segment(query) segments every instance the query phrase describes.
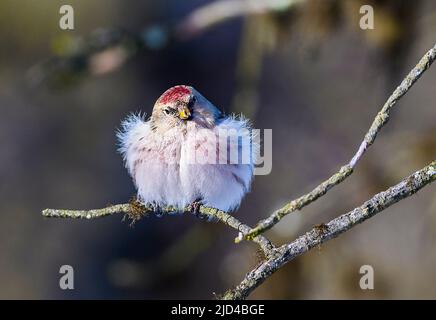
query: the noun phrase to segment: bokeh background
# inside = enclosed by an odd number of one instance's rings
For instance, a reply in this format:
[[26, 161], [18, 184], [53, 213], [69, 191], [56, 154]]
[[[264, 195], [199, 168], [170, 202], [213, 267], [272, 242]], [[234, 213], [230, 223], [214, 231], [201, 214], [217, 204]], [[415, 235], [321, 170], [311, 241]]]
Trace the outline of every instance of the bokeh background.
[[[310, 190], [351, 158], [378, 110], [402, 78], [436, 41], [436, 2], [431, 0], [412, 1], [388, 0], [307, 0], [295, 5], [252, 14], [247, 3], [220, 10], [221, 1], [38, 0], [1, 0], [0, 9], [0, 298], [49, 299], [105, 298], [164, 299], [211, 298], [237, 283], [259, 260], [253, 243], [233, 244], [235, 232], [220, 224], [203, 222], [192, 216], [152, 217], [138, 222], [132, 227], [119, 215], [91, 221], [43, 219], [40, 211], [46, 207], [88, 209], [127, 201], [136, 193], [116, 148], [115, 130], [128, 113], [141, 110], [149, 114], [156, 99], [168, 87], [178, 84], [191, 84], [226, 112], [242, 112], [253, 120], [256, 128], [273, 128], [273, 164], [271, 175], [256, 177], [253, 187], [235, 216], [251, 225], [286, 202]], [[281, 269], [252, 294], [251, 298], [281, 299], [408, 298], [436, 298], [436, 207], [435, 186], [430, 186], [340, 237], [296, 259]], [[391, 119], [352, 176], [321, 199], [298, 213], [289, 216], [267, 234], [278, 244], [289, 242], [312, 226], [344, 213], [433, 160], [436, 152], [436, 70], [432, 67], [394, 109]], [[75, 9], [75, 31], [64, 31], [59, 28], [59, 7], [67, 2]], [[373, 266], [375, 273], [375, 290], [365, 292], [359, 288], [359, 267], [365, 264]], [[59, 267], [65, 263], [74, 267], [76, 289], [63, 291], [59, 287]], [[359, 29], [359, 7], [364, 4], [373, 5], [375, 13], [375, 30]]]

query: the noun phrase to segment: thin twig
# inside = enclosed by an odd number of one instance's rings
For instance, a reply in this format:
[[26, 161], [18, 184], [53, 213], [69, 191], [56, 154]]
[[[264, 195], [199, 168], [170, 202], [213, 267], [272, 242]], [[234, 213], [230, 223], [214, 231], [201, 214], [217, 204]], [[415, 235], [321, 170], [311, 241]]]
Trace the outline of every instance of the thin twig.
[[257, 287], [276, 271], [288, 262], [317, 246], [331, 239], [335, 238], [358, 224], [370, 218], [397, 202], [412, 195], [425, 186], [436, 180], [436, 160], [432, 163], [401, 181], [401, 182], [385, 191], [379, 193], [363, 204], [349, 212], [338, 217], [325, 224], [315, 227], [289, 244], [286, 244], [276, 249], [276, 255], [269, 258], [247, 274], [243, 280], [236, 288], [229, 290], [223, 295], [222, 299], [244, 299]]
[[380, 130], [388, 121], [390, 117], [390, 112], [392, 108], [402, 96], [404, 96], [413, 85], [431, 65], [434, 61], [436, 57], [436, 43], [421, 59], [418, 63], [409, 73], [388, 99], [375, 118], [371, 126], [365, 136], [358, 150], [349, 163], [341, 167], [341, 169], [308, 193], [290, 202], [281, 208], [275, 211], [268, 217], [258, 222], [256, 226], [249, 232], [241, 237], [237, 237], [236, 243], [244, 239], [250, 240], [274, 226], [277, 223], [285, 216], [306, 206], [325, 194], [333, 187], [339, 184], [352, 174], [353, 170], [368, 148], [371, 146]]
[[[94, 219], [109, 216], [118, 213], [126, 214], [135, 221], [145, 216], [153, 214], [190, 213], [196, 214], [200, 217], [205, 217], [218, 220], [230, 227], [237, 230], [240, 234], [248, 232], [251, 228], [241, 222], [236, 218], [228, 213], [214, 208], [201, 205], [196, 208], [190, 205], [181, 210], [170, 206], [156, 209], [156, 207], [149, 205], [143, 205], [136, 201], [129, 203], [114, 205], [99, 209], [85, 210], [51, 209], [46, 209], [42, 211], [42, 216], [50, 218], [60, 218], [83, 219]], [[261, 235], [253, 239], [262, 249], [267, 257], [273, 254], [275, 247], [266, 237]]]

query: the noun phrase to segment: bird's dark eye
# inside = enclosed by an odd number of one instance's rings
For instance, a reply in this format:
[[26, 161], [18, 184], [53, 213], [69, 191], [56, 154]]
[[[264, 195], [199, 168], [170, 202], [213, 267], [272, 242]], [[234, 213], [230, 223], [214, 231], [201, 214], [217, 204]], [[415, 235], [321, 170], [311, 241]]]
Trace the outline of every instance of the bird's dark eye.
[[163, 112], [167, 115], [170, 115], [175, 113], [175, 110], [169, 107], [168, 107], [164, 109], [163, 108]]

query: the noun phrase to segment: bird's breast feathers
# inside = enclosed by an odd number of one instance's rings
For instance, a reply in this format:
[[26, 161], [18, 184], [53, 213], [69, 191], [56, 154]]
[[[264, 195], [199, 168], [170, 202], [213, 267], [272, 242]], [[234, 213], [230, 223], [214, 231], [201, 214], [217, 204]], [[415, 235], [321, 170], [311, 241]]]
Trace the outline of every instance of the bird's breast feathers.
[[120, 146], [119, 150], [123, 157], [126, 167], [131, 175], [138, 190], [138, 199], [145, 203], [153, 203], [160, 206], [171, 205], [181, 208], [199, 199], [203, 204], [226, 211], [231, 211], [238, 207], [243, 196], [249, 191], [253, 175], [254, 163], [258, 148], [253, 142], [249, 125], [246, 120], [233, 117], [228, 117], [224, 119], [212, 129], [200, 128], [192, 122], [184, 129], [176, 127], [166, 131], [164, 135], [154, 132], [150, 127], [150, 121], [145, 121], [143, 117], [135, 115], [129, 117], [122, 123], [122, 127], [118, 134]]

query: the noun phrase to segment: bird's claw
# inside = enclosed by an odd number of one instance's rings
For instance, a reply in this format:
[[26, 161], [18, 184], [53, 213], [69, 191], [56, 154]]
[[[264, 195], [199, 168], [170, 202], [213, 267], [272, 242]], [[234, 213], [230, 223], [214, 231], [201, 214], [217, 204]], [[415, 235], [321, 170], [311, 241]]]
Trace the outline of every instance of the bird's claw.
[[197, 215], [200, 214], [200, 206], [203, 204], [199, 201], [201, 200], [196, 200], [191, 204], [192, 212]]
[[163, 216], [164, 214], [163, 210], [162, 209], [157, 203], [151, 203], [151, 205], [154, 215], [159, 218]]

